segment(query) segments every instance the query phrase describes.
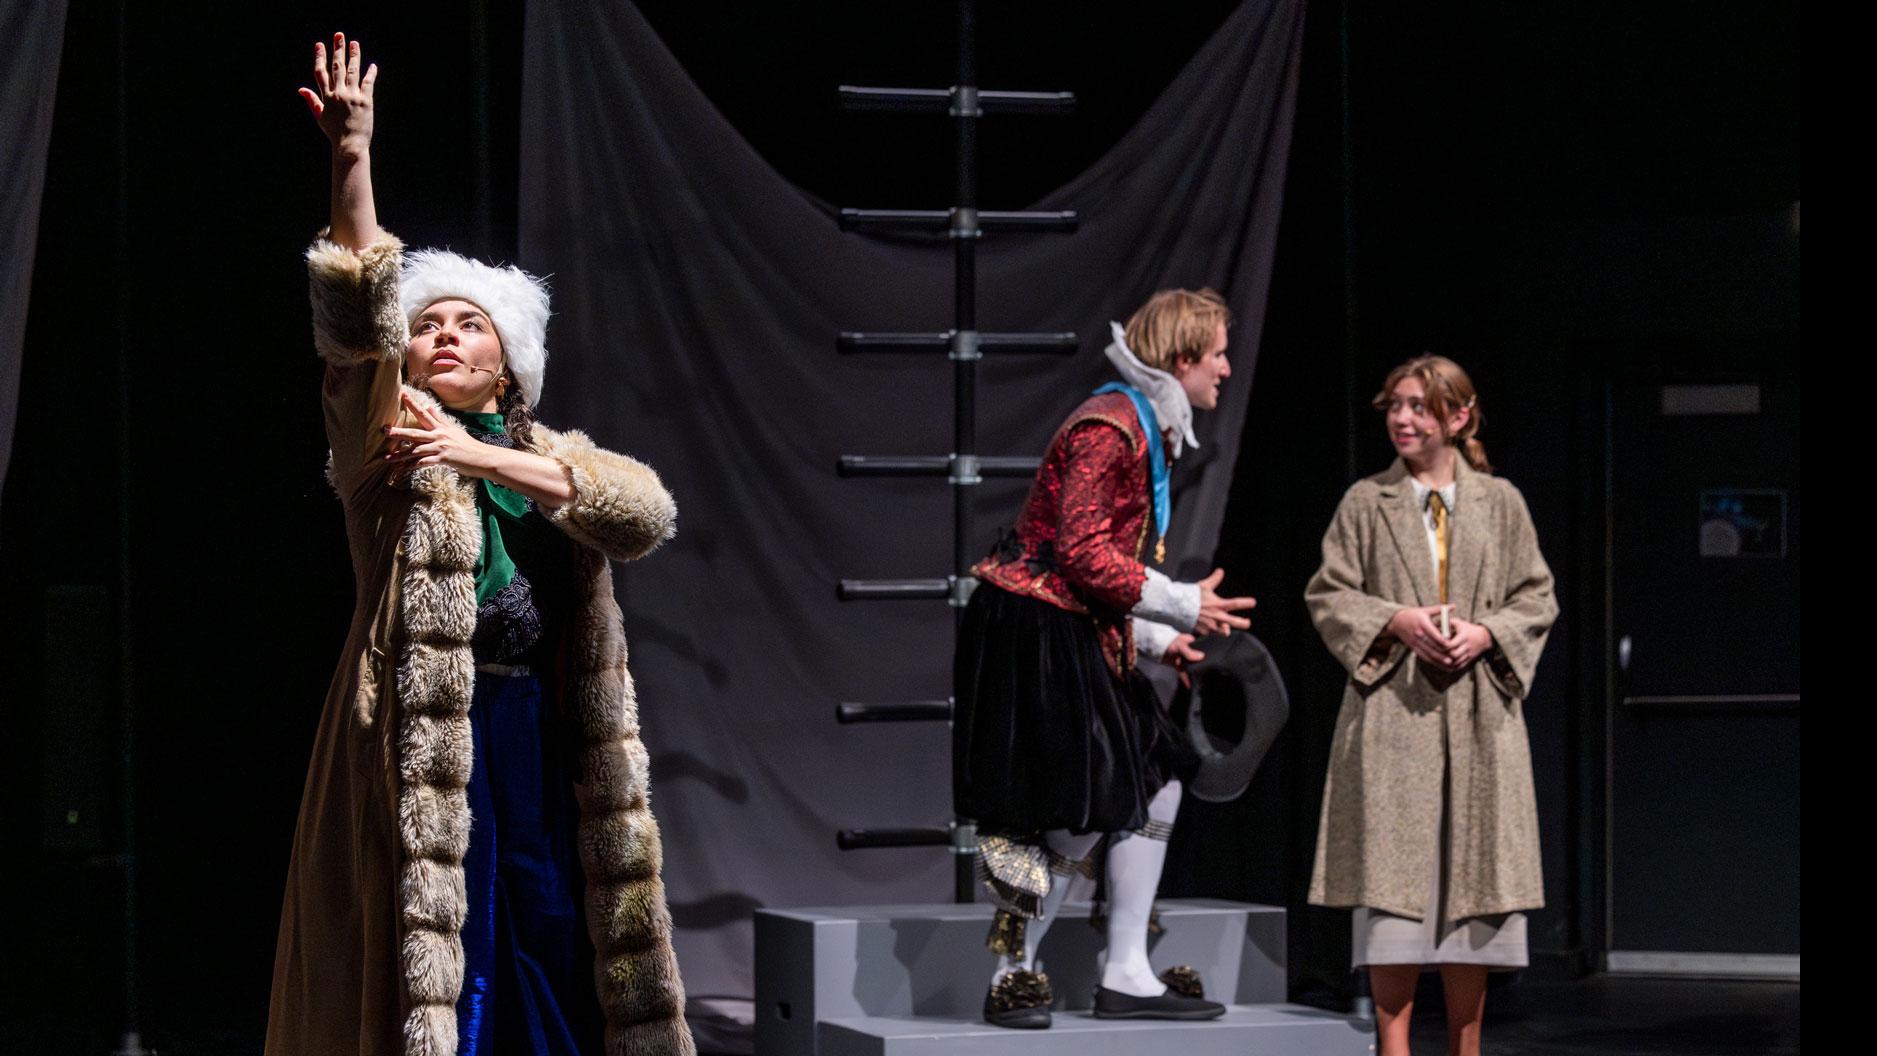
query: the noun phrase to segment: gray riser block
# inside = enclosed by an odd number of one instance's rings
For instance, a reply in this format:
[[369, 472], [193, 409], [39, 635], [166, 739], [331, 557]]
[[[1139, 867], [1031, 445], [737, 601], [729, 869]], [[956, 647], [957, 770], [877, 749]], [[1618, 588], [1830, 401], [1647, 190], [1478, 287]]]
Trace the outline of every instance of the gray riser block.
[[[759, 910], [755, 916], [757, 1045], [761, 1056], [812, 1056], [816, 1051], [816, 1022], [875, 1017], [978, 1017], [996, 958], [984, 945], [993, 910], [988, 904], [940, 904]], [[1284, 912], [1281, 908], [1215, 900], [1169, 900], [1157, 904], [1165, 933], [1150, 940], [1150, 960], [1158, 968], [1187, 963], [1202, 973], [1210, 997], [1235, 1004], [1273, 1004], [1286, 999]], [[1059, 1010], [1087, 1009], [1097, 980], [1096, 965], [1105, 937], [1088, 925], [1088, 905], [1070, 903], [1046, 935], [1038, 957], [1051, 979]]]
[[1255, 1007], [1233, 1006], [1222, 1019], [1195, 1023], [1136, 1020], [1097, 1020], [1085, 1013], [1058, 1013], [1050, 1029], [1025, 1031], [994, 1028], [974, 1019], [944, 1018], [869, 1018], [826, 1021], [819, 1025], [820, 1056], [1149, 1056], [1160, 1053], [1190, 1056], [1370, 1056], [1372, 1036], [1370, 1023], [1299, 1006], [1264, 1005]]

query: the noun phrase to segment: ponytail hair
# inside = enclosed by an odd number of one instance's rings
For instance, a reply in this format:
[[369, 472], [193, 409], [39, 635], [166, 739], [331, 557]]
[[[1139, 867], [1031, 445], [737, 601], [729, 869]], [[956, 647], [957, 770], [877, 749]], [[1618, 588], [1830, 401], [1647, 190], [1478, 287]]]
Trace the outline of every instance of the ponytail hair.
[[[1404, 362], [1391, 371], [1371, 404], [1378, 409], [1387, 409], [1395, 388], [1404, 378], [1413, 377], [1421, 381], [1425, 393], [1424, 402], [1440, 424], [1443, 436], [1449, 444], [1457, 448], [1471, 468], [1480, 473], [1491, 474], [1493, 470], [1478, 435], [1484, 425], [1484, 415], [1475, 389], [1468, 375], [1457, 363], [1443, 356], [1423, 355]], [[1462, 408], [1470, 411], [1467, 422], [1456, 434], [1446, 434], [1446, 422]]]
[[1471, 468], [1478, 472], [1489, 475], [1493, 473], [1493, 468], [1487, 458], [1483, 443], [1473, 436], [1468, 436], [1462, 441], [1461, 452]]

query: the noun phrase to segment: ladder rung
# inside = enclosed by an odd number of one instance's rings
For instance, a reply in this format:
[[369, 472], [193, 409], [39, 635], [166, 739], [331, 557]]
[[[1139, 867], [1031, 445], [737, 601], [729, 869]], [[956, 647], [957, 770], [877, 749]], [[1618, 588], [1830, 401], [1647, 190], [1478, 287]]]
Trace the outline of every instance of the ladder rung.
[[843, 724], [896, 722], [948, 721], [952, 712], [952, 702], [947, 700], [866, 704], [862, 703], [843, 703], [837, 706], [836, 714], [837, 722]]
[[952, 843], [952, 832], [946, 828], [927, 827], [922, 828], [870, 829], [842, 829], [837, 834], [837, 846], [843, 850], [904, 847], [947, 846]]
[[[837, 336], [836, 348], [839, 353], [947, 353], [951, 350], [953, 333], [948, 332], [843, 332]], [[1072, 355], [1080, 349], [1079, 336], [1072, 332], [1039, 333], [979, 332], [977, 346], [980, 351], [1007, 354], [1033, 354]]]
[[840, 225], [843, 230], [858, 231], [879, 230], [944, 232], [950, 228], [951, 214], [949, 210], [903, 210], [842, 208], [840, 215]]
[[951, 598], [952, 590], [950, 581], [943, 578], [931, 579], [865, 580], [842, 579], [838, 585], [837, 596], [844, 601], [881, 600], [945, 600]]
[[[841, 229], [851, 231], [919, 231], [944, 232], [951, 230], [953, 213], [949, 210], [907, 210], [842, 208], [840, 215]], [[1074, 232], [1079, 225], [1077, 214], [1071, 210], [1055, 211], [981, 211], [977, 213], [977, 228], [985, 232]]]
[[[849, 478], [908, 478], [948, 476], [952, 467], [950, 456], [891, 456], [843, 455], [838, 458], [837, 471], [839, 476]], [[1040, 458], [1023, 456], [980, 456], [977, 463], [979, 475], [984, 477], [1021, 478], [1032, 476], [1040, 463]]]
[[[955, 92], [951, 89], [888, 88], [877, 87], [840, 86], [837, 92], [843, 108], [860, 111], [926, 112], [946, 112], [952, 109]], [[979, 109], [984, 113], [1044, 115], [1062, 115], [1073, 111], [1076, 102], [1073, 92], [1055, 92], [979, 90], [976, 95]]]
[[990, 231], [1075, 232], [1079, 225], [1077, 213], [1072, 210], [1054, 211], [984, 211], [979, 214], [981, 230]]

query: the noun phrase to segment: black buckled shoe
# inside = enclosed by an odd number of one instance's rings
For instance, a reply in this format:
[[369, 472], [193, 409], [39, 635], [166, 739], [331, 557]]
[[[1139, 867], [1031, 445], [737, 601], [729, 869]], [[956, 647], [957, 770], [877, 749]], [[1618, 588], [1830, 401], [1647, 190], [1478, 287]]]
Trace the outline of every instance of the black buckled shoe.
[[1181, 966], [1162, 973], [1159, 979], [1169, 987], [1166, 993], [1150, 997], [1139, 997], [1098, 986], [1094, 995], [1093, 1014], [1095, 1018], [1122, 1019], [1210, 1020], [1222, 1016], [1226, 1010], [1224, 1005], [1203, 998], [1203, 985], [1197, 972], [1189, 967]]
[[1014, 1029], [1041, 1029], [1051, 1026], [1051, 1006], [1053, 994], [1047, 975], [1023, 969], [1013, 969], [992, 985], [986, 996], [983, 1015], [988, 1024]]

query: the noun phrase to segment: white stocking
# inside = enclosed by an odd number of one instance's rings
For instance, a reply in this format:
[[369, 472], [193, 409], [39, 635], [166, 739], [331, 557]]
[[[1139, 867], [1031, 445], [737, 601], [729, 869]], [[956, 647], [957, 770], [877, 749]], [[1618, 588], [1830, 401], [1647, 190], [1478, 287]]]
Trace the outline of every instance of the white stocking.
[[[1040, 917], [1026, 922], [1024, 950], [1021, 960], [1000, 954], [992, 981], [993, 985], [1011, 970], [1022, 967], [1036, 972], [1042, 969], [1035, 958], [1042, 939], [1057, 915], [1068, 893], [1071, 876], [1052, 867], [1050, 890], [1043, 900]], [[1087, 857], [1101, 837], [1100, 833], [1073, 834], [1066, 830], [1051, 830], [1045, 834], [1046, 845], [1063, 861], [1078, 862]]]
[[1148, 806], [1150, 836], [1135, 832], [1114, 834], [1105, 863], [1108, 904], [1107, 956], [1101, 983], [1106, 988], [1137, 997], [1164, 995], [1166, 987], [1156, 976], [1147, 957], [1147, 931], [1167, 852], [1166, 836], [1176, 818], [1182, 792], [1180, 781], [1172, 780], [1159, 791]]

